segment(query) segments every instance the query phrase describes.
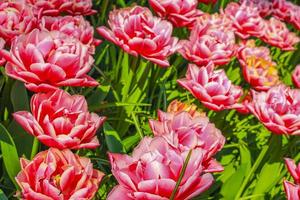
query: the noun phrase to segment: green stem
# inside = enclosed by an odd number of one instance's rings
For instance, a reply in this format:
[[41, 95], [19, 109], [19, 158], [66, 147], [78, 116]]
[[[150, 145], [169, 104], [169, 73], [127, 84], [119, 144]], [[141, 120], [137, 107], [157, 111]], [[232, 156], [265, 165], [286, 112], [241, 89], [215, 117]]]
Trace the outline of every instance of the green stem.
[[177, 182], [176, 183], [174, 190], [173, 190], [171, 195], [170, 200], [174, 200], [175, 198], [175, 194], [176, 196], [177, 191], [182, 180], [184, 175], [189, 161], [192, 153], [192, 149], [191, 149], [188, 154], [186, 159], [181, 170], [179, 178]]
[[30, 158], [33, 159], [36, 154], [37, 154], [39, 147], [39, 142], [37, 138], [35, 137], [34, 137], [32, 149]]

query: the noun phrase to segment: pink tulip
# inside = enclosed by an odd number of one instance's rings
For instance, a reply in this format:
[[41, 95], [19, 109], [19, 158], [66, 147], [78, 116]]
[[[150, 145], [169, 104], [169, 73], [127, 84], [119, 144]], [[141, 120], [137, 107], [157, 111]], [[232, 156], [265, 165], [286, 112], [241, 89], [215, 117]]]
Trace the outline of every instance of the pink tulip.
[[272, 12], [273, 16], [274, 16], [279, 19], [284, 21], [285, 20], [289, 21], [291, 16], [291, 11], [293, 7], [293, 5], [292, 3], [285, 0], [272, 0]]
[[262, 36], [263, 31], [265, 27], [265, 23], [263, 19], [259, 14], [258, 8], [254, 6], [249, 6], [245, 4], [240, 5], [236, 3], [232, 2], [230, 3], [229, 3], [225, 9], [225, 13], [233, 22], [233, 26], [236, 30], [235, 32], [240, 38], [245, 39], [249, 38], [250, 36], [254, 36], [258, 37]]
[[300, 200], [300, 162], [297, 166], [295, 163], [292, 159], [286, 158], [285, 159], [286, 166], [293, 179], [294, 179], [294, 183], [292, 183], [288, 181], [285, 180], [284, 183], [284, 187], [286, 195], [288, 200]]
[[289, 30], [284, 23], [280, 21], [275, 18], [271, 18], [267, 23], [266, 28], [263, 35], [261, 39], [265, 42], [273, 46], [275, 46], [283, 50], [288, 51], [295, 50], [294, 45], [298, 43], [300, 40], [295, 33], [289, 31]]
[[[195, 24], [194, 25], [199, 27], [197, 28], [202, 28], [204, 32], [207, 28], [208, 29], [207, 31], [216, 29], [221, 30], [228, 32], [230, 32], [234, 31], [233, 27], [232, 29], [232, 22], [228, 16], [223, 13], [213, 13], [215, 14], [204, 13], [204, 14], [197, 18], [197, 20]], [[194, 28], [193, 26], [192, 29]], [[232, 33], [228, 33], [230, 34]]]
[[292, 78], [293, 82], [296, 87], [300, 88], [300, 65], [297, 65], [294, 71], [293, 70]]
[[291, 12], [291, 16], [290, 17], [289, 22], [293, 24], [296, 29], [300, 30], [300, 6], [294, 5], [293, 6], [290, 12]]
[[215, 165], [215, 169], [219, 168], [222, 172], [222, 167], [212, 158], [215, 154], [223, 148], [225, 141], [224, 137], [214, 124], [210, 123], [208, 118], [204, 116], [197, 116], [193, 117], [190, 113], [184, 111], [176, 113], [167, 113], [160, 111], [158, 113], [158, 120], [150, 120], [149, 123], [152, 130], [155, 136], [161, 136], [165, 138], [171, 146], [178, 149], [182, 151], [187, 151], [191, 149], [197, 149], [199, 148], [205, 150], [204, 158], [203, 159], [203, 163], [207, 163], [206, 166], [210, 166], [210, 162]]
[[28, 33], [37, 27], [37, 20], [34, 16], [31, 7], [27, 6], [22, 0], [17, 0], [13, 1], [7, 0], [1, 0], [0, 3], [0, 38], [2, 37], [6, 42], [6, 43], [10, 45], [12, 41], [15, 37], [20, 35], [24, 33]]
[[20, 159], [21, 166], [21, 170], [15, 179], [21, 188], [21, 199], [26, 200], [78, 200], [80, 199], [91, 200], [94, 196], [98, 189], [99, 184], [104, 175], [103, 173], [97, 170], [93, 169], [93, 165], [89, 158], [80, 157], [67, 149], [63, 151], [53, 148], [50, 149], [37, 154], [32, 161], [27, 160], [23, 158]]
[[199, 0], [149, 0], [150, 5], [159, 16], [167, 19], [172, 22], [173, 25], [177, 27], [183, 27], [190, 26], [195, 21], [197, 17], [202, 16], [203, 12], [197, 9], [198, 1]]
[[252, 91], [253, 101], [247, 105], [250, 111], [271, 131], [276, 134], [299, 135], [300, 133], [300, 116], [299, 112], [300, 100], [300, 90], [295, 89], [291, 89], [283, 85], [279, 85], [271, 88], [266, 92], [258, 92]]
[[272, 9], [272, 5], [271, 1], [267, 0], [239, 0], [240, 4], [246, 4], [246, 6], [255, 7], [257, 8], [259, 13], [261, 17], [265, 17], [271, 15], [273, 10]]
[[199, 67], [195, 65], [191, 64], [188, 66], [188, 70], [185, 79], [176, 80], [180, 85], [189, 91], [195, 97], [200, 101], [208, 108], [215, 111], [218, 111], [226, 109], [232, 109], [240, 107], [238, 102], [243, 93], [242, 89], [238, 86], [233, 85], [226, 75], [224, 70], [214, 70], [214, 66], [211, 62], [208, 66], [203, 67]]
[[[172, 193], [179, 178], [180, 172], [188, 155], [188, 151], [182, 152], [170, 146], [166, 140], [162, 137], [157, 137], [153, 138], [145, 137], [134, 150], [131, 156], [120, 154], [110, 153], [109, 156], [112, 167], [112, 172], [119, 184], [110, 193], [107, 199], [110, 200], [120, 199], [125, 200], [168, 200], [171, 196]], [[213, 182], [213, 177], [210, 171], [214, 171], [213, 166], [206, 168], [203, 165], [203, 160], [205, 151], [200, 149], [193, 149], [183, 177], [180, 183], [174, 199], [177, 200], [190, 199], [198, 195], [208, 189]]]
[[67, 149], [95, 148], [99, 146], [99, 144], [96, 134], [97, 129], [104, 123], [106, 117], [100, 117], [94, 113], [89, 113], [87, 103], [84, 96], [76, 95], [72, 96], [62, 90], [55, 90], [57, 91], [46, 93], [39, 93], [34, 95], [31, 100], [31, 113], [26, 111], [21, 111], [14, 113], [14, 118], [27, 132], [36, 137], [44, 144], [50, 147], [54, 147], [60, 149]]
[[146, 59], [159, 65], [164, 67], [169, 66], [169, 61], [168, 63], [167, 57], [174, 53], [179, 46], [177, 44], [178, 38], [171, 37], [173, 29], [172, 24], [167, 21], [161, 19], [153, 16], [151, 12], [148, 8], [137, 6], [125, 8], [112, 11], [109, 15], [109, 19], [108, 23], [110, 27], [110, 29], [104, 26], [97, 28], [98, 33], [103, 37], [121, 47], [125, 51], [130, 54], [134, 56], [140, 55]]
[[5, 51], [1, 51], [2, 56], [7, 60], [6, 69], [7, 75], [18, 80], [25, 82], [25, 86], [31, 91], [38, 92], [53, 90], [63, 86], [97, 86], [99, 82], [97, 82], [86, 74], [90, 69], [93, 62], [93, 58], [88, 51], [89, 47], [81, 43], [75, 38], [69, 36], [57, 31], [40, 31], [36, 29], [30, 33], [19, 37], [13, 41], [10, 52]]
[[186, 104], [181, 102], [177, 100], [175, 100], [171, 102], [168, 107], [167, 110], [168, 113], [172, 113], [174, 114], [179, 113], [184, 111], [189, 113], [192, 117], [204, 117], [207, 115], [203, 112], [199, 112], [197, 109], [197, 106], [193, 104]]
[[241, 46], [239, 50], [238, 57], [240, 64], [242, 65], [244, 78], [253, 88], [259, 91], [263, 91], [267, 90], [271, 87], [279, 84], [279, 77], [276, 68], [276, 63], [272, 62], [272, 61], [269, 49], [265, 47], [256, 47], [254, 41], [252, 40], [245, 43], [247, 44]]
[[90, 47], [91, 54], [92, 52], [93, 54], [95, 50], [95, 46], [100, 45], [101, 41], [94, 38], [94, 29], [90, 24], [89, 22], [85, 20], [82, 16], [75, 16], [53, 17], [47, 17], [47, 16], [42, 18], [42, 29], [44, 28], [50, 31], [59, 31], [66, 34], [66, 35], [75, 37], [79, 40], [84, 44]]
[[[181, 47], [178, 51], [184, 58], [200, 66], [205, 65], [212, 61], [215, 65], [224, 65], [230, 62], [235, 53], [235, 38], [234, 33], [230, 30], [222, 26], [220, 22], [224, 22], [227, 20], [218, 19], [220, 20], [215, 20], [214, 17], [207, 17], [207, 15], [202, 16], [204, 17], [200, 17], [198, 21], [196, 21], [190, 35], [189, 40], [184, 40], [180, 41]], [[212, 19], [212, 22], [209, 21]]]
[[35, 12], [36, 15], [41, 16], [57, 16], [64, 12], [74, 15], [91, 15], [96, 13], [96, 11], [92, 9], [92, 0], [26, 0], [28, 4], [29, 4], [34, 8]]

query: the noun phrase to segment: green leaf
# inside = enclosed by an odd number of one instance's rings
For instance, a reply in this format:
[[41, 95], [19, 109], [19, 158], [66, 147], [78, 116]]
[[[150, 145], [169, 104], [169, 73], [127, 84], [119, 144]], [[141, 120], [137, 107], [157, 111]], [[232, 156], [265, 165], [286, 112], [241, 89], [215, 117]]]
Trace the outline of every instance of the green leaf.
[[17, 175], [20, 170], [19, 155], [18, 157], [17, 149], [13, 140], [11, 136], [5, 127], [1, 124], [0, 125], [0, 138], [1, 150], [3, 158], [4, 165], [9, 177], [10, 177], [11, 181], [18, 187], [18, 186], [15, 180], [15, 176]]
[[2, 190], [0, 188], [0, 200], [8, 200], [8, 199]]
[[111, 127], [109, 123], [106, 122], [103, 127], [105, 136], [105, 140], [108, 148], [110, 152], [115, 153], [124, 153], [125, 151], [120, 138], [117, 132]]
[[110, 84], [106, 83], [102, 83], [101, 85], [97, 87], [97, 88], [92, 94], [92, 95], [87, 98], [87, 100], [89, 107], [90, 110], [94, 110], [97, 109], [102, 102], [106, 97], [108, 94], [110, 90]]
[[23, 83], [19, 81], [15, 81], [15, 82], [12, 87], [11, 94], [11, 101], [13, 105], [14, 111], [18, 111], [23, 110], [29, 111], [29, 104], [27, 91]]

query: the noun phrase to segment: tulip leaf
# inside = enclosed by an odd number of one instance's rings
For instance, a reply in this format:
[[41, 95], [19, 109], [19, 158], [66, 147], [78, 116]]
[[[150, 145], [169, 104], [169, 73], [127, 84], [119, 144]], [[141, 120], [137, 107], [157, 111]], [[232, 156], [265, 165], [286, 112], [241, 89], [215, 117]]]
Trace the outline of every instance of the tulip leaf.
[[97, 88], [93, 93], [92, 95], [87, 98], [87, 100], [89, 107], [90, 110], [96, 110], [104, 99], [105, 99], [108, 94], [110, 90], [110, 85], [107, 83], [102, 83], [101, 85], [97, 87]]
[[0, 200], [8, 200], [8, 199], [2, 190], [0, 188]]
[[108, 148], [110, 152], [115, 153], [124, 153], [125, 151], [120, 138], [118, 134], [110, 125], [110, 124], [106, 122], [103, 127], [105, 136], [105, 140]]
[[10, 177], [11, 181], [17, 186], [15, 179], [15, 177], [20, 170], [19, 158], [16, 146], [10, 134], [5, 127], [1, 124], [0, 125], [0, 138], [1, 150], [3, 158], [4, 165], [9, 177]]
[[14, 111], [18, 111], [23, 110], [29, 111], [29, 106], [28, 95], [25, 87], [23, 83], [19, 81], [15, 81], [15, 82], [12, 87], [11, 94], [11, 101], [13, 105]]

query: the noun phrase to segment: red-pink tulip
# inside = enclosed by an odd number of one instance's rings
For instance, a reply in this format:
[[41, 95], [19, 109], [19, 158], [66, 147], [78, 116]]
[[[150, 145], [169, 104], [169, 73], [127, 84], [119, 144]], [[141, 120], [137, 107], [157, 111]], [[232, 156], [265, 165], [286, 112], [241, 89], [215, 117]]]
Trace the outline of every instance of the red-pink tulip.
[[291, 14], [289, 21], [289, 22], [293, 24], [296, 29], [300, 30], [300, 6], [294, 5], [294, 3], [290, 12]]
[[287, 158], [285, 158], [286, 167], [293, 178], [294, 179], [294, 183], [292, 183], [288, 181], [285, 180], [284, 183], [284, 187], [286, 195], [288, 200], [300, 200], [300, 164], [299, 162], [297, 166], [294, 160]]
[[98, 33], [106, 39], [114, 43], [119, 46], [125, 51], [130, 54], [134, 56], [140, 55], [145, 58], [161, 66], [169, 66], [169, 61], [168, 63], [167, 57], [174, 53], [179, 47], [177, 44], [178, 38], [171, 37], [173, 29], [172, 24], [169, 22], [153, 16], [151, 12], [148, 8], [137, 6], [126, 8], [112, 11], [109, 15], [109, 19], [108, 23], [110, 27], [110, 29], [104, 26], [97, 28]]
[[50, 147], [54, 147], [60, 149], [66, 149], [95, 148], [99, 146], [99, 142], [96, 135], [96, 130], [105, 122], [105, 117], [100, 117], [94, 113], [89, 113], [87, 103], [84, 96], [76, 95], [72, 96], [62, 90], [56, 90], [55, 92], [43, 93], [39, 93], [34, 95], [31, 100], [31, 113], [26, 111], [21, 111], [14, 113], [14, 118], [27, 132], [36, 137], [44, 144]]
[[264, 31], [261, 39], [265, 42], [273, 46], [275, 46], [283, 50], [287, 51], [294, 50], [294, 45], [298, 43], [300, 40], [295, 33], [289, 31], [289, 30], [284, 23], [280, 21], [275, 18], [271, 18], [266, 24], [266, 27]]
[[222, 168], [212, 157], [219, 151], [223, 148], [225, 141], [224, 137], [214, 124], [210, 123], [208, 118], [204, 116], [193, 116], [187, 112], [184, 111], [176, 113], [167, 113], [160, 111], [158, 113], [158, 120], [150, 120], [149, 123], [152, 130], [155, 136], [162, 136], [167, 140], [170, 145], [182, 151], [187, 151], [191, 149], [195, 149], [200, 148], [206, 151], [205, 152], [203, 163], [208, 166], [215, 165], [214, 169], [218, 169], [222, 170]]
[[272, 5], [271, 1], [267, 0], [239, 0], [240, 4], [246, 4], [246, 6], [250, 6], [255, 7], [257, 8], [259, 13], [261, 17], [265, 17], [270, 15], [271, 13], [272, 15]]
[[59, 31], [66, 34], [67, 35], [72, 36], [76, 38], [82, 42], [84, 44], [89, 46], [92, 53], [94, 53], [95, 46], [99, 45], [101, 41], [94, 38], [94, 29], [87, 20], [86, 20], [81, 16], [74, 16], [54, 17], [50, 17], [46, 16], [42, 18], [42, 23], [41, 28], [45, 28], [50, 31], [55, 31], [53, 30]]
[[201, 3], [210, 4], [215, 4], [218, 0], [197, 0]]
[[149, 0], [150, 5], [159, 16], [167, 19], [172, 22], [173, 25], [177, 27], [183, 27], [190, 26], [195, 21], [197, 17], [202, 16], [203, 12], [197, 9], [198, 1], [199, 0]]
[[252, 91], [253, 101], [247, 105], [250, 111], [271, 131], [276, 134], [299, 135], [300, 133], [300, 116], [299, 112], [300, 102], [300, 90], [296, 89], [291, 89], [283, 85], [279, 85], [271, 88], [266, 92], [258, 92]]
[[231, 109], [240, 107], [238, 102], [243, 93], [242, 89], [238, 86], [233, 85], [226, 75], [224, 70], [214, 70], [214, 66], [211, 62], [208, 66], [203, 67], [199, 67], [195, 65], [191, 64], [188, 66], [188, 70], [185, 79], [176, 80], [180, 85], [189, 91], [195, 97], [200, 101], [208, 108], [215, 111], [218, 111], [226, 109]]
[[94, 196], [98, 189], [100, 182], [104, 175], [103, 173], [97, 170], [93, 169], [93, 165], [89, 158], [80, 157], [67, 149], [62, 151], [51, 147], [50, 149], [37, 154], [32, 161], [27, 160], [23, 158], [20, 159], [21, 166], [21, 170], [15, 179], [21, 188], [21, 199], [26, 200], [78, 200], [80, 199], [91, 200]]
[[245, 4], [240, 5], [236, 3], [232, 2], [233, 3], [229, 3], [225, 9], [225, 14], [232, 20], [233, 26], [236, 30], [235, 32], [240, 38], [245, 39], [249, 38], [250, 36], [254, 36], [258, 37], [262, 36], [264, 28], [265, 28], [265, 22], [261, 16], [259, 14], [258, 8], [254, 6], [250, 6]]
[[[134, 150], [131, 156], [120, 154], [110, 153], [109, 155], [113, 174], [116, 178], [119, 184], [112, 190], [108, 196], [108, 200], [122, 199], [123, 200], [169, 200], [179, 178], [181, 170], [188, 155], [189, 150], [182, 152], [170, 146], [166, 140], [162, 137], [148, 138], [146, 136]], [[203, 160], [205, 151], [200, 149], [193, 149], [183, 177], [180, 183], [174, 199], [177, 200], [190, 199], [198, 195], [209, 188], [213, 181], [213, 177], [210, 171], [214, 171], [213, 166], [206, 168], [203, 165]]]
[[293, 7], [293, 5], [292, 3], [285, 0], [272, 0], [272, 12], [273, 16], [274, 16], [279, 19], [284, 21], [285, 20], [289, 21], [291, 16], [291, 11]]
[[[215, 65], [223, 65], [229, 63], [231, 59], [235, 53], [235, 37], [233, 32], [227, 29], [223, 28], [220, 23], [212, 23], [217, 21], [221, 22], [224, 20], [214, 20], [210, 23], [210, 18], [205, 16], [201, 17], [195, 23], [190, 35], [189, 40], [184, 40], [180, 41], [181, 47], [178, 51], [184, 58], [200, 66], [205, 65], [212, 61]], [[211, 17], [212, 19], [215, 17]]]
[[294, 71], [293, 70], [292, 78], [293, 82], [296, 87], [300, 88], [300, 65], [297, 65]]
[[98, 82], [93, 79], [86, 74], [90, 69], [93, 62], [93, 59], [89, 52], [89, 47], [80, 43], [77, 39], [57, 31], [40, 31], [36, 29], [29, 34], [20, 36], [13, 41], [10, 52], [5, 51], [1, 51], [2, 55], [7, 60], [6, 69], [7, 75], [18, 80], [25, 82], [25, 86], [31, 91], [38, 92], [53, 90], [63, 86], [97, 86]]
[[24, 33], [28, 33], [32, 30], [37, 27], [37, 20], [34, 16], [31, 7], [27, 6], [22, 0], [17, 0], [13, 1], [7, 0], [1, 0], [0, 3], [0, 38], [2, 37], [6, 42], [6, 43], [10, 44], [11, 42], [15, 37], [20, 35]]
[[254, 89], [261, 91], [267, 90], [271, 87], [279, 84], [279, 77], [276, 68], [276, 63], [272, 61], [269, 49], [265, 47], [256, 47], [254, 41], [252, 40], [241, 46], [238, 52], [238, 58], [241, 65], [242, 65], [244, 78]]
[[[97, 13], [97, 11], [96, 10], [92, 10], [93, 3], [92, 0], [71, 0], [72, 4], [68, 7], [67, 7], [65, 11], [70, 14], [75, 15], [92, 15]], [[70, 0], [65, 0], [65, 4], [66, 3], [70, 2]]]

